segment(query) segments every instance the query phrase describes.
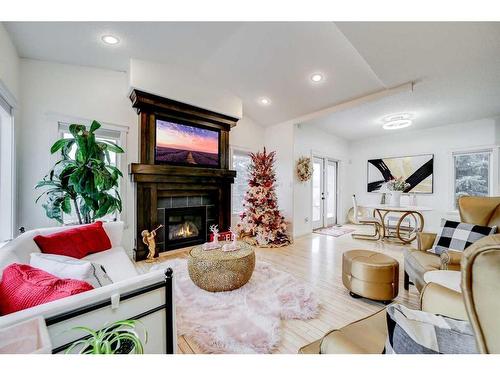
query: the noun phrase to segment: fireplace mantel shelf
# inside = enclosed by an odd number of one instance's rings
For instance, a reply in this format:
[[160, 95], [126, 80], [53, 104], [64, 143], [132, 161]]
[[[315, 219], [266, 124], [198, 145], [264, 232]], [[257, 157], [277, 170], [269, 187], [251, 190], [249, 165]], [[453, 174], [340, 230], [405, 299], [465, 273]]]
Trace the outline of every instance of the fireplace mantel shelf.
[[234, 179], [236, 176], [236, 171], [226, 169], [206, 168], [202, 168], [186, 166], [158, 165], [134, 163], [129, 164], [129, 173], [133, 176], [133, 180], [137, 181], [137, 175], [151, 175], [162, 176], [166, 178], [170, 176], [197, 177], [206, 177], [226, 179]]

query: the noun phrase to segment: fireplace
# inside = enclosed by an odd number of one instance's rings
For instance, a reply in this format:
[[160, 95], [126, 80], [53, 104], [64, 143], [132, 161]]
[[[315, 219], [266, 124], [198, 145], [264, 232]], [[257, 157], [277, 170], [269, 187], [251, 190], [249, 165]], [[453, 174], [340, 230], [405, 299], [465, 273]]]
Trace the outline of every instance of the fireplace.
[[201, 206], [199, 207], [170, 208], [164, 210], [164, 223], [162, 241], [158, 243], [159, 250], [167, 251], [173, 249], [204, 243], [207, 236], [207, 219], [206, 207]]
[[218, 224], [217, 200], [215, 194], [200, 191], [187, 193], [177, 192], [170, 192], [171, 195], [162, 196], [157, 199], [157, 222], [164, 225], [157, 233], [157, 247], [159, 252], [162, 252], [185, 247], [203, 243], [207, 240], [208, 227], [213, 224]]
[[[130, 164], [129, 171], [135, 186], [136, 224], [134, 257], [136, 261], [145, 260], [149, 250], [140, 237], [143, 230], [155, 228], [160, 224], [164, 225], [157, 233], [157, 252], [160, 253], [207, 242], [208, 228], [215, 223], [222, 230], [226, 230], [231, 224], [231, 186], [237, 173], [229, 168], [229, 134], [231, 127], [235, 126], [238, 119], [229, 116], [157, 96], [134, 89], [130, 95], [133, 106], [139, 115], [139, 162]], [[219, 165], [208, 167], [202, 164], [178, 165], [172, 162], [157, 164], [156, 155], [156, 137], [157, 119], [196, 128], [218, 132]]]

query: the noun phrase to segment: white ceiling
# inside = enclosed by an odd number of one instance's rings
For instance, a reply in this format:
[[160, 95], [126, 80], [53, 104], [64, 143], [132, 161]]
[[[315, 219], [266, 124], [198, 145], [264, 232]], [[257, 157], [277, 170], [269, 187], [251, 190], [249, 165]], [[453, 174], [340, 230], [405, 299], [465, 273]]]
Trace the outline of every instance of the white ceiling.
[[[413, 80], [417, 81], [414, 92], [400, 94], [327, 116], [311, 122], [312, 126], [317, 126], [349, 139], [383, 134], [378, 120], [387, 114], [403, 111], [412, 112], [416, 116], [414, 127], [425, 127], [500, 115], [500, 23], [494, 23], [268, 23], [221, 23], [113, 22], [43, 23], [10, 22], [5, 25], [22, 57], [126, 71], [131, 57], [180, 66], [202, 76], [209, 82], [231, 91], [242, 98], [245, 114], [264, 125], [274, 124], [304, 115], [367, 94]], [[117, 46], [105, 46], [100, 39], [103, 34], [117, 35], [122, 42]], [[327, 78], [322, 84], [312, 85], [308, 77], [318, 70]], [[270, 97], [272, 105], [264, 107], [256, 102], [262, 96]]]
[[405, 81], [416, 81], [414, 92], [403, 93], [332, 114], [310, 122], [311, 125], [315, 125], [351, 140], [386, 134], [390, 132], [382, 129], [381, 118], [392, 113], [408, 112], [414, 115], [413, 125], [398, 132], [462, 122], [500, 115], [500, 23], [336, 23], [340, 29], [377, 75], [389, 87]]

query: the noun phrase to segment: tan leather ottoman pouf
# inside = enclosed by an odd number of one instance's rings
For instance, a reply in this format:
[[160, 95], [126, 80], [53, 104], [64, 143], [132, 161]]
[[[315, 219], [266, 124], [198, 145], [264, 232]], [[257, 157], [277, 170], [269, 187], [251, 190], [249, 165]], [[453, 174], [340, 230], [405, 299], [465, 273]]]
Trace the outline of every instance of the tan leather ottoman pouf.
[[343, 285], [350, 291], [350, 295], [355, 298], [363, 297], [374, 300], [381, 301], [388, 303], [397, 297], [399, 289], [399, 265], [398, 261], [391, 257], [380, 253], [368, 250], [351, 250], [343, 253], [342, 274]]

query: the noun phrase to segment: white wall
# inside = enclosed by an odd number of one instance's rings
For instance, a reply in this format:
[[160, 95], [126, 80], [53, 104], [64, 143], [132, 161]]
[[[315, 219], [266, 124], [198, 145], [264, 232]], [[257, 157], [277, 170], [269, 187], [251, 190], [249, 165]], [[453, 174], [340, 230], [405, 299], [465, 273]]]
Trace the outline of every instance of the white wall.
[[127, 96], [128, 90], [128, 81], [126, 73], [100, 69], [38, 61], [26, 59], [21, 59], [22, 120], [19, 137], [19, 146], [17, 151], [19, 206], [18, 226], [23, 226], [27, 229], [46, 226], [55, 226], [56, 222], [47, 218], [40, 203], [35, 205], [35, 199], [39, 193], [33, 188], [37, 181], [43, 178], [52, 166], [55, 159], [49, 152], [50, 147], [58, 138], [58, 121], [70, 118], [91, 120], [95, 119], [101, 122], [129, 127], [125, 157], [122, 161], [126, 194], [124, 198], [124, 209], [127, 227], [124, 240], [130, 250], [133, 244], [133, 190], [127, 172], [127, 164], [137, 161], [138, 149], [137, 117]]
[[294, 160], [293, 167], [294, 185], [293, 194], [294, 226], [293, 236], [296, 237], [312, 232], [312, 180], [305, 182], [301, 182], [297, 179], [295, 171], [295, 165], [298, 159], [303, 156], [311, 157], [316, 156], [328, 158], [338, 161], [338, 183], [339, 197], [337, 209], [338, 223], [343, 223], [345, 215], [345, 207], [342, 197], [349, 192], [344, 192], [346, 186], [348, 176], [346, 172], [346, 166], [349, 155], [349, 144], [347, 140], [325, 132], [315, 127], [305, 124], [295, 125], [294, 140]]
[[264, 142], [265, 128], [248, 117], [244, 117], [238, 121], [237, 125], [231, 129], [229, 139], [230, 147], [244, 151], [256, 152], [264, 147]]
[[0, 85], [7, 89], [12, 97], [9, 99], [14, 99], [19, 100], [19, 60], [17, 52], [9, 36], [2, 23], [0, 23]]
[[242, 102], [240, 98], [233, 94], [227, 91], [211, 85], [191, 72], [185, 71], [180, 67], [134, 59], [131, 58], [129, 72], [129, 86], [141, 90], [182, 102], [238, 118], [242, 118]]
[[367, 160], [372, 158], [426, 154], [430, 153], [434, 154], [434, 194], [417, 194], [417, 201], [418, 205], [433, 207], [433, 211], [425, 214], [425, 230], [436, 231], [439, 227], [440, 219], [446, 217], [457, 218], [456, 214], [451, 214], [453, 191], [452, 179], [453, 174], [451, 158], [451, 153], [459, 149], [481, 146], [493, 145], [498, 138], [498, 123], [491, 119], [476, 121], [403, 133], [397, 133], [381, 137], [362, 140], [352, 143], [349, 151], [352, 162], [348, 165], [350, 180], [350, 185], [346, 190], [346, 196], [355, 193], [360, 204], [367, 203], [377, 203], [380, 199], [380, 194], [374, 193], [367, 193], [366, 189], [367, 181]]
[[276, 177], [277, 181], [276, 186], [276, 191], [278, 199], [278, 204], [282, 214], [284, 215], [286, 221], [290, 223], [289, 230], [293, 236], [293, 186], [294, 176], [293, 171], [294, 149], [294, 127], [292, 123], [283, 123], [265, 128], [265, 146], [267, 151], [276, 151], [275, 166]]

